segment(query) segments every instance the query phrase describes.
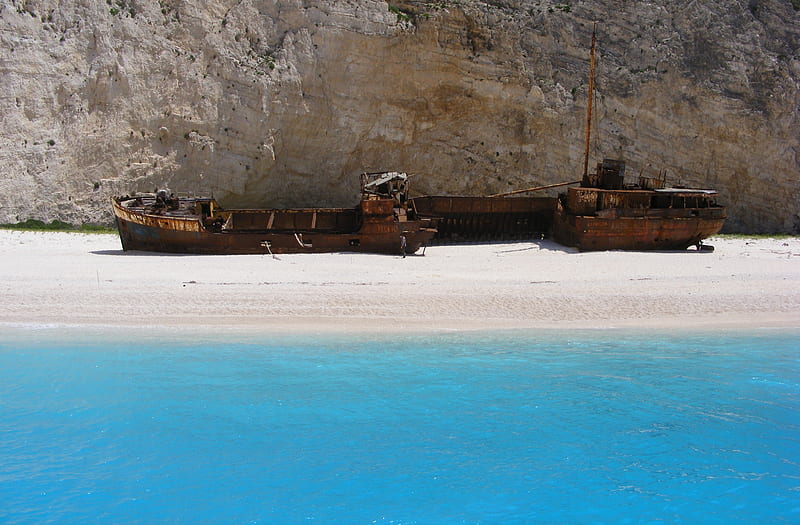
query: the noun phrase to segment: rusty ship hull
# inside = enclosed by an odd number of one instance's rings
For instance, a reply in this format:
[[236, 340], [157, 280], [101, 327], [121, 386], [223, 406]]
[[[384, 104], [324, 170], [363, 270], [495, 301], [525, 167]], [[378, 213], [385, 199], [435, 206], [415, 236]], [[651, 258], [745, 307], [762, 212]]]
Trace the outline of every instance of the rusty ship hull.
[[637, 251], [658, 250], [684, 250], [719, 232], [724, 224], [724, 218], [715, 213], [707, 217], [685, 216], [661, 216], [657, 213], [639, 216], [606, 218], [591, 216], [570, 215], [558, 210], [554, 223], [554, 240], [563, 245], [577, 248], [582, 251], [627, 250]]
[[443, 242], [516, 240], [541, 238], [549, 234], [552, 228], [556, 199], [548, 197], [488, 197], [452, 196], [423, 196], [410, 199], [410, 205], [420, 217], [437, 218], [437, 230], [436, 241]]
[[[192, 254], [272, 254], [340, 252], [361, 252], [391, 254], [413, 254], [430, 241], [436, 232], [434, 219], [418, 219], [407, 211], [396, 196], [380, 193], [364, 182], [362, 186], [362, 200], [353, 208], [249, 209], [222, 209], [213, 199], [168, 197], [154, 194], [112, 198], [112, 206], [123, 249], [128, 250]], [[397, 181], [388, 177], [375, 182], [384, 191]]]
[[575, 247], [582, 251], [619, 250], [683, 250], [694, 245], [700, 246], [702, 241], [720, 231], [726, 218], [725, 207], [716, 204], [716, 191], [679, 188], [647, 189], [607, 189], [586, 186], [570, 189], [559, 197], [554, 217], [553, 236], [555, 241], [566, 246]]

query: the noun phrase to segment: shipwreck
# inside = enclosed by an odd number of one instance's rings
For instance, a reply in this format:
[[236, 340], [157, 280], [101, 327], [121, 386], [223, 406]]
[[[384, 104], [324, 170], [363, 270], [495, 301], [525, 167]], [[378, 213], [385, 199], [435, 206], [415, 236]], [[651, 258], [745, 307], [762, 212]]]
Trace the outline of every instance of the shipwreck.
[[[596, 32], [593, 31], [590, 58], [589, 95], [586, 124], [586, 137], [583, 174], [580, 180], [536, 187], [483, 197], [447, 196], [416, 197], [412, 199], [415, 210], [423, 217], [439, 217], [438, 242], [460, 241], [553, 238], [558, 243], [584, 251], [601, 250], [682, 250], [694, 245], [705, 252], [713, 249], [701, 242], [720, 231], [726, 218], [725, 208], [718, 203], [716, 190], [666, 186], [666, 173], [653, 177], [639, 177], [633, 182], [625, 181], [625, 162], [608, 158], [598, 163], [595, 173], [588, 173], [594, 87]], [[561, 186], [571, 186], [557, 197], [533, 197], [520, 195]]]
[[164, 190], [148, 194], [112, 198], [112, 206], [123, 249], [130, 250], [194, 254], [272, 254], [338, 252], [362, 252], [403, 255], [416, 253], [432, 239], [436, 232], [436, 219], [417, 217], [407, 204], [408, 175], [398, 172], [362, 173], [360, 202], [352, 208], [246, 209], [224, 209], [212, 198], [177, 197]]

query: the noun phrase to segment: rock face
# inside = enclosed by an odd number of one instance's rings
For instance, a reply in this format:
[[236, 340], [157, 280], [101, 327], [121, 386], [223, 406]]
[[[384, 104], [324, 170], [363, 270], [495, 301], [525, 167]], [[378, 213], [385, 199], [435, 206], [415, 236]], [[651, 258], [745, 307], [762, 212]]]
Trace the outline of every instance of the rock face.
[[400, 170], [412, 173], [415, 192], [479, 195], [581, 178], [583, 164], [590, 43], [593, 21], [598, 21], [597, 89], [590, 163], [605, 157], [625, 159], [629, 175], [666, 173], [669, 181], [718, 189], [730, 212], [726, 231], [800, 232], [800, 0], [683, 0], [672, 2], [496, 0], [492, 1], [390, 2], [371, 0], [4, 0], [0, 5], [0, 108], [4, 117], [0, 137], [0, 223], [34, 218], [74, 222], [111, 222], [109, 196], [166, 187], [175, 192], [212, 194], [228, 206], [350, 206], [356, 203], [360, 171]]

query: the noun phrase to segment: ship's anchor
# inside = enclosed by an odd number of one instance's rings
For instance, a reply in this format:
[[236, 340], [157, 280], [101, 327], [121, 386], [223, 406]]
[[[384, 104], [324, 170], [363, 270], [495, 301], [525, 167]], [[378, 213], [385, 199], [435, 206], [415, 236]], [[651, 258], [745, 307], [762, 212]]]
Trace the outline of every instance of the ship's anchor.
[[715, 249], [713, 245], [703, 244], [703, 242], [699, 240], [696, 244], [697, 251], [700, 252], [714, 252], [714, 248]]

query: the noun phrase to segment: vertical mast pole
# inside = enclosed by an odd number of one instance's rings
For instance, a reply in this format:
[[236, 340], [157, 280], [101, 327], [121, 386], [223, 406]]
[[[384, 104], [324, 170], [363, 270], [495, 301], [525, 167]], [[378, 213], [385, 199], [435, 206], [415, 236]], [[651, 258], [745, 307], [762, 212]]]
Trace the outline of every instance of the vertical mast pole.
[[585, 147], [585, 153], [583, 175], [584, 179], [587, 177], [588, 171], [589, 151], [590, 143], [592, 112], [592, 107], [594, 95], [594, 81], [595, 55], [596, 33], [596, 21], [594, 24], [591, 43], [590, 62], [589, 93], [588, 99], [586, 132]]

